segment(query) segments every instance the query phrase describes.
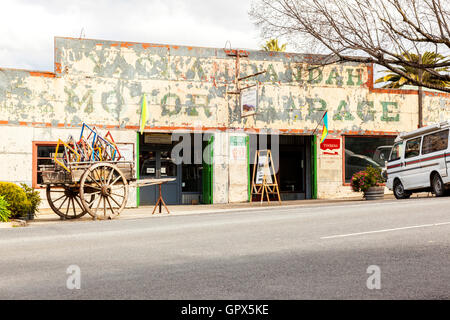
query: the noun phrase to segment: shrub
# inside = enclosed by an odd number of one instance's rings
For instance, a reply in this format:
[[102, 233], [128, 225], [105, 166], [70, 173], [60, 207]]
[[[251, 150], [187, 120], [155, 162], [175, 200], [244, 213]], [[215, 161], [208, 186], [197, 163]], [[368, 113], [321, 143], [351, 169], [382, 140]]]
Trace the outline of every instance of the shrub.
[[0, 196], [4, 197], [8, 204], [8, 208], [11, 212], [11, 218], [19, 218], [26, 215], [31, 209], [31, 203], [28, 199], [26, 193], [22, 188], [17, 185], [13, 183], [7, 182], [0, 182]]
[[0, 222], [8, 222], [11, 215], [11, 211], [8, 208], [8, 203], [4, 198], [4, 196], [0, 196]]
[[39, 205], [42, 201], [41, 196], [40, 198], [40, 193], [27, 185], [23, 183], [22, 182], [21, 186], [24, 191], [25, 191], [27, 198], [30, 202], [31, 204], [30, 211], [33, 215], [34, 214], [39, 211], [38, 209]]
[[379, 186], [384, 182], [381, 173], [381, 169], [369, 166], [365, 170], [355, 173], [352, 177], [351, 182], [351, 186], [353, 191], [358, 192], [362, 191], [363, 192], [367, 191], [370, 187]]

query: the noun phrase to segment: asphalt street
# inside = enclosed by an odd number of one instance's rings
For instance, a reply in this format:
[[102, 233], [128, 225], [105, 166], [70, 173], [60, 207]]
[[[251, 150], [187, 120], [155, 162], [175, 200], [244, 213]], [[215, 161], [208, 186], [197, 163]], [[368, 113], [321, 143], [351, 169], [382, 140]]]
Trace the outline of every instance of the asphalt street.
[[[450, 198], [426, 198], [420, 199], [356, 202], [314, 206], [276, 208], [177, 216], [161, 216], [143, 219], [44, 224], [22, 228], [0, 229], [0, 299], [450, 299]], [[374, 267], [378, 269], [380, 289], [369, 289], [367, 283]], [[72, 282], [76, 267], [80, 272], [79, 282]], [[68, 278], [72, 284], [77, 283], [81, 289], [68, 289]]]

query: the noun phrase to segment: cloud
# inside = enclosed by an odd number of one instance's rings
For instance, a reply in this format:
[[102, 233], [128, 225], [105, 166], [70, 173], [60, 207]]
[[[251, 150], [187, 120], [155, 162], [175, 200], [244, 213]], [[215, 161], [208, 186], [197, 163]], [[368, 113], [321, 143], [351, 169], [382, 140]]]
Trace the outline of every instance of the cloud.
[[256, 49], [261, 45], [258, 32], [249, 19], [250, 0], [207, 1], [203, 0], [192, 0], [188, 1], [178, 0], [88, 0], [67, 1], [55, 0], [3, 0], [2, 5], [2, 13], [0, 13], [0, 67], [20, 68], [42, 70], [53, 70], [53, 50], [54, 36], [79, 37], [83, 28], [86, 38], [124, 41], [144, 42], [212, 47], [223, 47], [228, 39], [234, 47]]

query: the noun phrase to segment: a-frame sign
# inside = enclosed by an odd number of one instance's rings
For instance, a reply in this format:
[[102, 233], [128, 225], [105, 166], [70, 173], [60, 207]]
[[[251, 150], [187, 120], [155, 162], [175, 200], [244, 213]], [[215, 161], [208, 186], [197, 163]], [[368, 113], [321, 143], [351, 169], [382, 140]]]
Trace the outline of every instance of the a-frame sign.
[[264, 194], [266, 194], [268, 203], [270, 203], [269, 194], [277, 194], [279, 203], [281, 203], [281, 199], [280, 195], [273, 162], [272, 156], [270, 150], [257, 150], [255, 154], [254, 168], [253, 172], [251, 192], [250, 202], [252, 202], [253, 195], [261, 195], [261, 204], [264, 199]]

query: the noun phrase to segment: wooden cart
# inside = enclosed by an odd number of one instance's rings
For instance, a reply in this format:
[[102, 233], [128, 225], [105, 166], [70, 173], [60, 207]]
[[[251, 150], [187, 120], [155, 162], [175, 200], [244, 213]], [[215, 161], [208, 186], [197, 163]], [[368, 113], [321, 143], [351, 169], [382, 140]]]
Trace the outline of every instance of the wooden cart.
[[46, 189], [46, 193], [48, 202], [53, 211], [63, 219], [74, 219], [82, 217], [87, 213], [95, 219], [112, 219], [121, 213], [125, 207], [128, 199], [129, 187], [130, 182], [137, 180], [134, 177], [135, 167], [134, 162], [124, 161], [104, 161], [100, 162], [68, 163], [67, 170], [58, 165], [41, 165], [43, 184]]
[[161, 214], [161, 205], [162, 203], [169, 214], [169, 211], [164, 202], [161, 195], [161, 184], [176, 180], [173, 178], [148, 179], [136, 180], [134, 176], [135, 167], [134, 162], [124, 161], [104, 161], [102, 162], [80, 163], [73, 163], [68, 165], [69, 171], [58, 165], [41, 165], [42, 177], [43, 181], [42, 186], [46, 187], [46, 194], [48, 202], [53, 211], [62, 219], [76, 219], [81, 217], [88, 213], [94, 219], [112, 219], [118, 216], [123, 210], [127, 204], [129, 189], [130, 186], [142, 186], [159, 185], [160, 190], [158, 201], [153, 210], [153, 214], [158, 206]]
[[[48, 165], [40, 165], [39, 168], [42, 173], [42, 184], [46, 189], [46, 194], [48, 202], [53, 211], [63, 219], [74, 219], [82, 217], [87, 213], [95, 219], [113, 219], [121, 213], [127, 204], [130, 183], [134, 183], [138, 186], [145, 186], [159, 184], [175, 180], [174, 178], [141, 180], [136, 183], [135, 172], [135, 161], [120, 160], [125, 159], [121, 153], [109, 130], [105, 136], [100, 135], [96, 128], [83, 123], [79, 140], [75, 140], [71, 135], [66, 142], [59, 139], [56, 147], [52, 164]], [[157, 203], [161, 202], [165, 205], [160, 193], [160, 198]]]

